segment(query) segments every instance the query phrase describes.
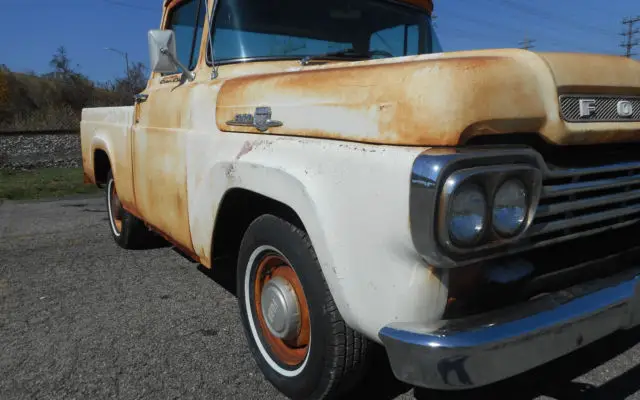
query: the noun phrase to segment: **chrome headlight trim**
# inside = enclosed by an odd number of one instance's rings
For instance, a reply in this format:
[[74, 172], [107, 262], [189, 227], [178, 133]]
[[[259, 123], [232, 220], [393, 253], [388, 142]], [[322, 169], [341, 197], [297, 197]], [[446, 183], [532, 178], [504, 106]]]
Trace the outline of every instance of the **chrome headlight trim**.
[[[542, 178], [541, 172], [537, 168], [527, 165], [499, 165], [488, 167], [476, 167], [458, 170], [449, 175], [445, 182], [456, 181], [455, 187], [451, 188], [445, 183], [446, 189], [441, 191], [439, 205], [437, 210], [438, 230], [438, 239], [440, 243], [448, 252], [458, 254], [468, 254], [509, 243], [520, 239], [533, 220], [540, 193]], [[482, 237], [476, 242], [476, 246], [470, 248], [457, 246], [450, 240], [448, 229], [448, 217], [452, 191], [468, 182], [472, 182], [482, 187], [484, 191], [487, 204], [487, 218]], [[524, 223], [519, 232], [509, 238], [505, 238], [493, 229], [492, 218], [493, 203], [496, 192], [503, 182], [514, 178], [522, 181], [529, 195], [528, 211]]]
[[[421, 153], [413, 162], [410, 184], [409, 216], [412, 239], [416, 249], [429, 264], [438, 267], [453, 267], [479, 261], [478, 252], [519, 240], [526, 231], [526, 228], [514, 237], [509, 239], [500, 238], [479, 247], [464, 249], [455, 246], [448, 237], [446, 220], [443, 218], [449, 197], [442, 191], [445, 181], [454, 174], [464, 181], [478, 175], [491, 174], [497, 178], [487, 184], [494, 188], [485, 192], [488, 204], [492, 204], [495, 189], [506, 179], [515, 175], [524, 174], [531, 177], [531, 193], [537, 194], [531, 198], [526, 227], [533, 221], [542, 181], [542, 175], [539, 168], [541, 156], [536, 151], [526, 148], [481, 149], [453, 148], [441, 149], [433, 148]], [[498, 236], [491, 228], [486, 233]]]

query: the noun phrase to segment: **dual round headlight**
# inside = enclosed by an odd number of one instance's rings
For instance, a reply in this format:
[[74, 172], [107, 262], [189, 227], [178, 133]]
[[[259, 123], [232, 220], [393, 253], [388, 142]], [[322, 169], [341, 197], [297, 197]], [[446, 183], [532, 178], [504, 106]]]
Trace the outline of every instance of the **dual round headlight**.
[[493, 228], [499, 235], [507, 238], [515, 236], [525, 224], [528, 211], [528, 194], [525, 186], [519, 179], [509, 179], [502, 183], [495, 192], [490, 211], [486, 195], [481, 186], [475, 183], [463, 184], [453, 192], [448, 213], [448, 228], [451, 239], [457, 244], [467, 246], [475, 244], [482, 236], [488, 227], [489, 213], [491, 213], [491, 224]]

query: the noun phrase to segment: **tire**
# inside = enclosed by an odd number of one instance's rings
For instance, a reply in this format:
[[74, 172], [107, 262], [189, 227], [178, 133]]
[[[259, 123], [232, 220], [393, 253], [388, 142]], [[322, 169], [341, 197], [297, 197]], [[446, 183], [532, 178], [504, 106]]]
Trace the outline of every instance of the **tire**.
[[151, 247], [159, 241], [159, 238], [145, 226], [144, 222], [133, 215], [124, 210], [118, 198], [114, 179], [111, 171], [108, 172], [105, 194], [109, 225], [110, 232], [115, 242], [121, 247], [125, 249], [142, 249]]
[[[310, 241], [306, 233], [286, 221], [271, 215], [263, 215], [252, 222], [245, 233], [241, 243], [238, 260], [236, 288], [242, 323], [251, 352], [260, 369], [269, 382], [282, 393], [292, 399], [320, 399], [335, 398], [344, 394], [363, 380], [369, 366], [372, 342], [346, 325], [335, 304]], [[272, 322], [285, 320], [283, 309], [297, 309], [297, 317], [291, 317], [289, 326]], [[273, 301], [274, 286], [282, 293], [288, 293], [289, 303]], [[263, 298], [269, 305], [266, 309], [269, 319], [265, 317], [262, 306]], [[279, 332], [281, 339], [274, 332]], [[288, 308], [284, 304], [293, 305]], [[296, 315], [293, 311], [289, 316]]]

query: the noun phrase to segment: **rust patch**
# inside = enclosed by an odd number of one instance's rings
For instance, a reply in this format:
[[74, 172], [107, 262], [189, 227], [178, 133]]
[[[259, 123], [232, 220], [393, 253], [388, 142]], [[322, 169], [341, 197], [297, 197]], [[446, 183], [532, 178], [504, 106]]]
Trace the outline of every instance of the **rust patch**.
[[168, 234], [159, 229], [146, 221], [144, 221], [145, 225], [152, 230], [158, 234], [179, 250], [184, 254], [192, 259], [196, 262], [200, 263], [201, 261], [200, 257], [192, 250], [187, 248], [179, 243]]
[[[283, 126], [270, 129], [270, 134], [277, 134], [360, 141], [366, 143], [412, 145], [456, 145], [461, 133], [476, 122], [494, 116], [514, 119], [517, 129], [529, 129], [518, 125], [518, 119], [544, 119], [545, 111], [530, 70], [516, 67], [517, 62], [510, 58], [486, 55], [473, 57], [398, 59], [380, 63], [372, 62], [351, 63], [278, 74], [259, 74], [229, 79], [220, 89], [216, 114], [217, 125], [222, 131], [260, 133], [256, 128], [226, 125], [237, 114], [250, 113], [258, 104], [271, 106], [274, 118], [284, 122]], [[510, 79], [515, 84], [504, 90]], [[499, 75], [501, 80], [491, 79]]]
[[90, 184], [95, 183], [92, 177], [85, 171], [83, 171], [83, 183], [86, 184]]
[[[294, 366], [303, 362], [308, 350], [311, 332], [309, 308], [304, 293], [302, 286], [294, 270], [285, 260], [278, 256], [270, 255], [263, 258], [257, 268], [254, 286], [254, 301], [255, 311], [261, 330], [262, 334], [275, 356], [282, 362], [290, 366]], [[280, 277], [285, 279], [293, 288], [297, 298], [300, 311], [300, 319], [301, 323], [300, 328], [295, 338], [290, 340], [285, 340], [278, 338], [269, 331], [262, 310], [262, 305], [261, 300], [263, 287], [267, 282], [276, 277]]]
[[432, 13], [434, 8], [432, 0], [400, 0], [402, 1], [409, 4], [422, 8], [426, 10], [430, 13]]
[[[513, 50], [488, 50], [392, 58], [380, 60], [336, 63], [290, 71], [256, 73], [228, 79], [220, 88], [216, 113], [216, 124], [221, 131], [265, 134], [252, 127], [232, 126], [225, 124], [237, 114], [250, 113], [259, 105], [272, 107], [273, 118], [284, 122], [283, 126], [271, 128], [268, 134], [334, 139], [376, 144], [428, 146], [456, 146], [475, 136], [490, 134], [509, 134], [538, 132], [549, 141], [558, 144], [573, 144], [636, 140], [640, 137], [640, 123], [568, 124], [558, 119], [558, 90], [584, 91], [599, 88], [599, 92], [640, 93], [640, 65], [636, 62], [613, 57], [566, 54], [553, 56], [543, 53], [542, 57], [528, 51]], [[587, 61], [595, 61], [600, 68], [600, 74], [579, 67]], [[610, 68], [616, 75], [604, 72]]]
[[186, 0], [167, 0], [165, 3], [165, 7], [167, 10], [171, 9], [181, 3], [185, 1]]

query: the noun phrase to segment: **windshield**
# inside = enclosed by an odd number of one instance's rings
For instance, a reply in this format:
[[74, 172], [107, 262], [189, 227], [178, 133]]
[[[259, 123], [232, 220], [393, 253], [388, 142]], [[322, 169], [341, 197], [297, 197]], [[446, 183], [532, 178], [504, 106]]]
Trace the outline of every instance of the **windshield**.
[[[256, 59], [284, 59], [299, 58], [350, 49], [355, 53], [364, 54], [375, 51], [386, 56], [399, 56], [423, 54], [442, 51], [427, 12], [419, 8], [384, 0], [333, 0], [311, 1], [289, 0], [218, 0], [212, 35], [215, 62], [220, 63]], [[337, 57], [354, 57], [350, 55]], [[210, 65], [210, 53], [208, 59]]]

